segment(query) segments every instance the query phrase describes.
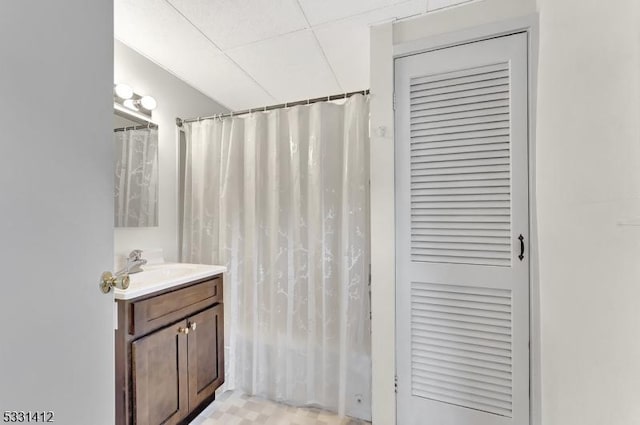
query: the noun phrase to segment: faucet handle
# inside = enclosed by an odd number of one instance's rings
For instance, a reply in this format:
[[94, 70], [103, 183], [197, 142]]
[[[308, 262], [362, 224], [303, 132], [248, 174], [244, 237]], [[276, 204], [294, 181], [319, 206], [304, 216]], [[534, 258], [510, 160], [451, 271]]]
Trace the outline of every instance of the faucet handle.
[[143, 251], [139, 249], [135, 249], [129, 254], [128, 259], [132, 261], [138, 261], [142, 259], [142, 253]]

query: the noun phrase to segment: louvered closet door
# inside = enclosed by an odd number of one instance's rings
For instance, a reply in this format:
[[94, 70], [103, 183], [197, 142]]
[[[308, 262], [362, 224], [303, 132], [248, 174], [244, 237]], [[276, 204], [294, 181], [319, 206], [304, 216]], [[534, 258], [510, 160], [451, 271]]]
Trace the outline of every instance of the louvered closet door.
[[517, 34], [397, 59], [395, 67], [396, 123], [397, 313], [398, 425], [524, 425], [529, 423], [529, 291], [528, 246], [521, 260], [521, 234], [524, 245], [528, 245], [528, 169], [527, 34]]

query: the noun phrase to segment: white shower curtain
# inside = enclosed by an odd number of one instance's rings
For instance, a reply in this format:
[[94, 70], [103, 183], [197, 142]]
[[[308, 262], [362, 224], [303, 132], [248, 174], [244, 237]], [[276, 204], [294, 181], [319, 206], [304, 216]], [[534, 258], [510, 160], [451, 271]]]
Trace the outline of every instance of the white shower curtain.
[[133, 130], [115, 131], [114, 136], [116, 148], [115, 187], [115, 227], [135, 227], [158, 226], [158, 129], [137, 129]]
[[356, 94], [343, 104], [321, 103], [254, 114], [245, 118], [203, 121], [186, 124], [186, 165], [184, 194], [183, 261], [226, 265], [225, 304], [227, 382], [231, 388], [238, 388], [253, 394], [296, 405], [315, 405], [346, 415], [370, 419], [371, 405], [368, 184], [368, 99]]

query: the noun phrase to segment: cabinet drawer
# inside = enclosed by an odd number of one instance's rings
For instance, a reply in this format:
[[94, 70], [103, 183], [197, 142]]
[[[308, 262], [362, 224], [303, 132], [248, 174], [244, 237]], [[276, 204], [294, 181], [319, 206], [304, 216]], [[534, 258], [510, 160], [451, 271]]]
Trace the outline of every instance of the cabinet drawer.
[[132, 303], [131, 308], [131, 322], [128, 330], [131, 335], [141, 335], [176, 321], [218, 302], [222, 302], [222, 278], [218, 276], [207, 281]]

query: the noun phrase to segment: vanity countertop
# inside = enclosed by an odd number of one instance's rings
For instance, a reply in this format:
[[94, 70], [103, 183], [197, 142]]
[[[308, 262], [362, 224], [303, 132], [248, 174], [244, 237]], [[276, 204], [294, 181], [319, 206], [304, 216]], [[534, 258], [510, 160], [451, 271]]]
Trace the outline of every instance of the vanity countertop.
[[142, 266], [144, 271], [130, 275], [130, 284], [128, 288], [124, 290], [114, 288], [115, 299], [120, 300], [127, 300], [151, 294], [155, 292], [167, 289], [193, 281], [215, 276], [226, 272], [226, 267], [215, 265], [192, 264], [184, 263], [163, 263], [146, 266]]

